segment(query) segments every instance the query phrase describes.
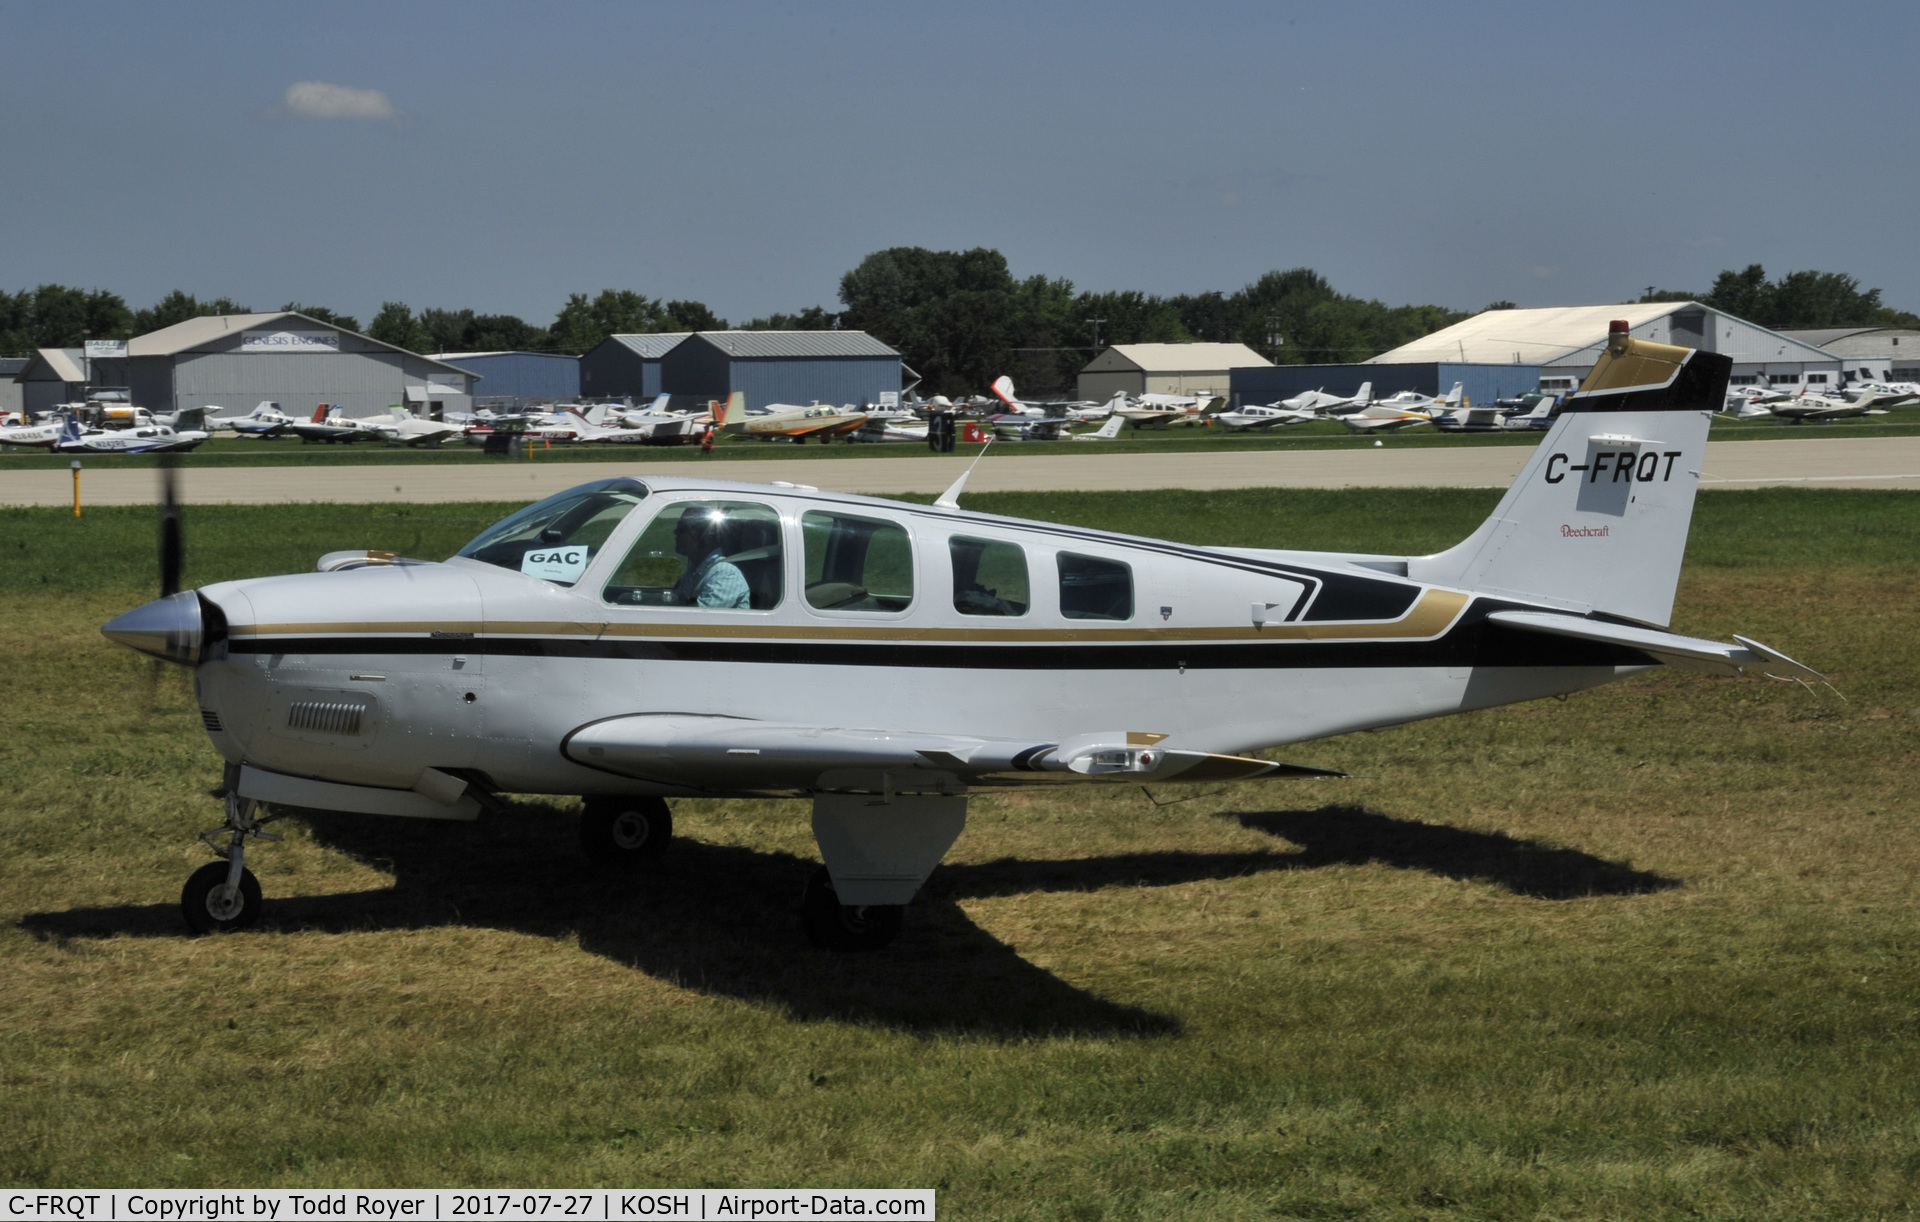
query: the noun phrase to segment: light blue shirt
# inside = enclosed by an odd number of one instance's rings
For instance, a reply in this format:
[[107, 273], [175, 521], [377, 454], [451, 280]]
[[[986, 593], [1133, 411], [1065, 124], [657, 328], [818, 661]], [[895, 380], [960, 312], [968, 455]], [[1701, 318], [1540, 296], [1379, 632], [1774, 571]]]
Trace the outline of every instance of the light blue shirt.
[[682, 575], [673, 588], [675, 605], [695, 605], [706, 608], [725, 609], [747, 609], [750, 605], [750, 587], [738, 567], [727, 561], [720, 549], [714, 549], [698, 564]]

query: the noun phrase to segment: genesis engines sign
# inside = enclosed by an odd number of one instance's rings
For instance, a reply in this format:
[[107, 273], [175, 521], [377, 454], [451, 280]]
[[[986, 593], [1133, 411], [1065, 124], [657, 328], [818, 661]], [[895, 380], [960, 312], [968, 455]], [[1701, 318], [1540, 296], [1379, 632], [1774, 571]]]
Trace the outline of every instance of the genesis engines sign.
[[304, 331], [262, 331], [244, 331], [240, 351], [244, 353], [271, 352], [336, 353], [340, 352], [340, 335], [334, 332]]

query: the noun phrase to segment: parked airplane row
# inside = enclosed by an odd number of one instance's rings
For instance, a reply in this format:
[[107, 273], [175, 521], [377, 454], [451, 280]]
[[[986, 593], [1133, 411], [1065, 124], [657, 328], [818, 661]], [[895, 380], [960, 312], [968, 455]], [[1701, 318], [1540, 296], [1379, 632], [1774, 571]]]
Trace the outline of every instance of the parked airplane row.
[[[1405, 390], [1377, 399], [1369, 381], [1347, 396], [1314, 389], [1275, 402], [1226, 408], [1220, 396], [1116, 392], [1109, 400], [1022, 400], [1009, 377], [995, 379], [990, 397], [909, 399], [902, 407], [775, 403], [748, 409], [740, 393], [696, 411], [672, 411], [668, 394], [647, 403], [558, 404], [530, 411], [497, 413], [485, 409], [439, 421], [416, 416], [396, 404], [386, 416], [354, 417], [336, 405], [322, 404], [303, 419], [266, 400], [248, 412], [222, 415], [219, 408], [195, 408], [164, 414], [116, 401], [84, 405], [105, 427], [82, 425], [77, 404], [60, 405], [40, 419], [0, 425], [0, 445], [44, 448], [63, 453], [145, 453], [190, 451], [220, 431], [258, 440], [296, 438], [307, 444], [376, 441], [393, 446], [434, 447], [458, 438], [474, 444], [526, 442], [612, 445], [709, 444], [724, 435], [802, 443], [928, 442], [929, 419], [944, 414], [973, 423], [976, 436], [1025, 441], [1110, 441], [1124, 430], [1206, 423], [1237, 432], [1264, 431], [1315, 421], [1337, 421], [1352, 433], [1394, 432], [1427, 424], [1447, 433], [1546, 430], [1557, 415], [1560, 399], [1537, 392], [1486, 406], [1467, 401], [1459, 381], [1442, 397]], [[1884, 414], [1893, 406], [1920, 403], [1920, 384], [1867, 382], [1851, 383], [1839, 394], [1761, 386], [1731, 387], [1723, 409], [1739, 420], [1780, 419], [1791, 424]], [[1101, 427], [1075, 432], [1077, 425], [1096, 423]]]

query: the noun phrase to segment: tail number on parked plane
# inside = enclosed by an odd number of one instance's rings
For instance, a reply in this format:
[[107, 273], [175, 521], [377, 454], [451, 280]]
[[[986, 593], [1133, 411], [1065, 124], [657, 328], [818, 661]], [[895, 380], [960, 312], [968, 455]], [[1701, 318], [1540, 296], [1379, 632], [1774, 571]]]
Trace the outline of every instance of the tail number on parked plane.
[[1683, 451], [1666, 452], [1623, 450], [1595, 452], [1591, 463], [1572, 464], [1566, 453], [1554, 453], [1548, 460], [1545, 470], [1545, 481], [1552, 484], [1563, 482], [1568, 471], [1587, 472], [1587, 483], [1597, 483], [1604, 472], [1610, 475], [1608, 482], [1617, 482], [1623, 479], [1629, 482], [1665, 482], [1670, 479], [1675, 461]]

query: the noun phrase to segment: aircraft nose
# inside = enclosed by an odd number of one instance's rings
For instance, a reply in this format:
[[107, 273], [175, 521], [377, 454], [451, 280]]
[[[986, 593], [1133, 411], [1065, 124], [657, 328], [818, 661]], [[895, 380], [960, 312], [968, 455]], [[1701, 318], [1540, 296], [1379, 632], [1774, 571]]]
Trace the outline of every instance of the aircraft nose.
[[188, 591], [161, 598], [123, 614], [102, 626], [101, 631], [108, 639], [165, 661], [186, 665], [196, 665], [201, 659], [206, 633], [200, 599], [194, 592]]

